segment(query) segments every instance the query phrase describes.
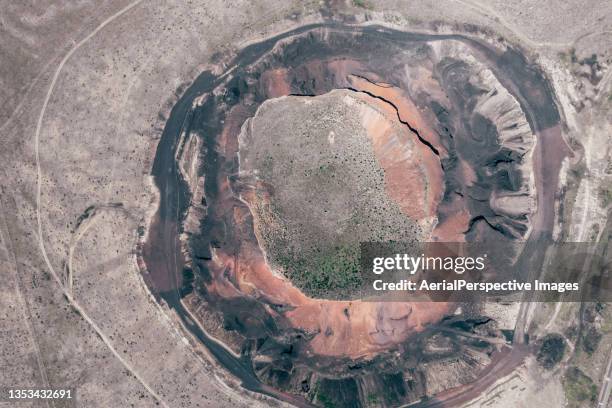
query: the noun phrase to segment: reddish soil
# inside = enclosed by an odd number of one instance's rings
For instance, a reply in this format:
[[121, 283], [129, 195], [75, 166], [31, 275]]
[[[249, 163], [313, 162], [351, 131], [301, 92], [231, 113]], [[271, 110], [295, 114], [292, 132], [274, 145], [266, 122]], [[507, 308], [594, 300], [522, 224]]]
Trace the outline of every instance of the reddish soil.
[[[250, 297], [285, 306], [290, 310], [283, 315], [292, 325], [315, 335], [310, 344], [310, 352], [320, 355], [356, 358], [371, 357], [407, 339], [410, 335], [423, 330], [426, 325], [438, 322], [453, 306], [446, 303], [406, 302], [336, 301], [308, 298], [287, 279], [273, 272], [255, 238], [251, 226], [256, 222], [245, 202], [252, 206], [258, 200], [268, 201], [270, 186], [243, 186], [240, 197], [245, 201], [238, 201], [225, 174], [222, 170], [219, 174], [219, 194], [215, 211], [233, 231], [235, 246], [232, 253], [216, 250], [210, 266], [212, 280], [207, 288], [210, 294], [225, 298]], [[363, 123], [371, 139], [377, 159], [385, 172], [386, 191], [408, 217], [418, 220], [435, 217], [443, 194], [444, 182], [439, 157], [427, 146], [419, 141], [416, 134], [397, 119], [407, 122], [443, 156], [447, 154], [438, 137], [414, 103], [399, 89], [387, 84], [376, 84], [349, 74], [360, 69], [359, 63], [351, 60], [336, 60], [329, 62], [315, 61], [299, 68], [308, 70], [308, 77], [330, 78], [330, 71], [337, 78], [347, 78], [347, 86], [379, 96], [395, 105], [396, 109], [388, 103], [363, 93], [354, 93], [381, 114], [373, 116], [371, 108], [361, 112]], [[466, 230], [469, 216], [461, 200], [445, 204], [447, 217], [434, 230], [433, 239], [443, 241], [464, 241], [462, 232]], [[224, 157], [233, 157], [237, 152], [237, 135], [244, 120], [253, 114], [246, 107], [239, 105], [233, 108], [226, 119], [225, 127], [219, 140], [219, 150]], [[296, 73], [282, 69], [267, 71], [262, 76], [261, 91], [269, 97], [278, 97], [289, 94]], [[315, 92], [321, 91], [320, 86], [315, 83]], [[470, 171], [466, 168], [466, 179], [470, 178]], [[270, 309], [272, 316], [279, 316]]]
[[444, 158], [448, 153], [442, 144], [438, 135], [425, 120], [423, 113], [411, 100], [402, 89], [385, 83], [374, 83], [352, 74], [349, 78], [352, 87], [360, 91], [365, 91], [385, 99], [390, 102], [397, 108], [397, 112], [401, 120], [409, 123], [412, 127], [418, 131], [421, 136], [435, 147]]
[[[260, 248], [254, 243], [243, 241], [240, 248], [240, 256], [236, 259], [218, 251], [215, 258], [215, 288], [222, 297], [235, 296], [239, 293], [257, 298], [262, 297], [274, 304], [292, 305], [293, 309], [285, 314], [294, 327], [298, 327], [310, 333], [316, 333], [310, 344], [313, 353], [328, 356], [339, 356], [355, 358], [370, 357], [403, 341], [410, 335], [423, 330], [427, 324], [435, 323], [449, 311], [450, 305], [445, 303], [345, 301], [335, 301], [309, 298], [282, 276], [274, 273], [266, 262]], [[241, 195], [245, 201], [253, 203], [256, 198], [253, 190], [248, 190]], [[245, 214], [238, 211], [234, 211], [236, 226], [244, 222]], [[257, 199], [267, 199], [260, 194]]]
[[[440, 142], [439, 137], [425, 121], [416, 105], [405, 95], [401, 89], [385, 84], [378, 85], [357, 76], [350, 76], [351, 83], [354, 88], [378, 96], [391, 103], [396, 107], [397, 111], [387, 103], [377, 100], [378, 105], [385, 105], [388, 112], [395, 118], [399, 117], [403, 121], [409, 123], [412, 128], [416, 129], [423, 138], [433, 145], [443, 157], [448, 154]], [[426, 184], [426, 197], [424, 209], [427, 216], [434, 215], [441, 200], [444, 187], [442, 170], [439, 157], [435, 155], [429, 147], [419, 142], [416, 133], [410, 132], [410, 136], [416, 141], [414, 159], [421, 163], [424, 171], [421, 175], [422, 179]], [[402, 178], [398, 171], [392, 178]], [[415, 177], [414, 172], [409, 172], [408, 175]]]
[[[212, 282], [207, 288], [210, 293], [224, 298], [245, 297], [262, 298], [271, 303], [289, 306], [290, 310], [283, 315], [293, 326], [315, 335], [309, 346], [313, 354], [355, 358], [370, 357], [403, 341], [410, 335], [423, 330], [426, 325], [437, 322], [449, 311], [450, 305], [445, 303], [345, 301], [335, 301], [309, 298], [287, 280], [272, 271], [256, 241], [248, 238], [247, 226], [251, 224], [252, 215], [247, 206], [237, 204], [226, 177], [221, 174], [218, 211], [225, 214], [226, 220], [236, 231], [238, 247], [234, 255], [217, 250], [211, 263]], [[409, 129], [397, 121], [397, 113], [390, 105], [365, 94], [354, 94], [373, 105], [380, 114], [372, 115], [373, 109], [364, 109], [362, 118], [373, 143], [375, 153], [385, 172], [386, 187], [390, 196], [398, 202], [407, 215], [418, 220], [435, 214], [435, 207], [440, 200], [442, 179], [439, 163], [431, 151], [417, 141]], [[234, 136], [246, 113], [244, 108], [237, 107], [233, 109], [226, 121], [226, 127], [219, 141], [219, 149], [230, 158], [237, 148]], [[263, 186], [245, 186], [241, 193], [241, 198], [252, 205], [258, 200], [269, 199]], [[282, 86], [268, 86], [268, 91], [287, 90]], [[284, 73], [275, 72], [272, 77], [287, 78]]]
[[353, 358], [370, 357], [404, 340], [411, 334], [422, 331], [427, 324], [437, 322], [450, 309], [447, 303], [336, 301], [308, 298], [284, 278], [274, 274], [265, 261], [258, 247], [246, 243], [242, 246], [238, 259], [218, 251], [215, 255], [214, 282], [207, 289], [225, 298], [239, 296], [263, 297], [271, 303], [289, 305], [294, 309], [285, 314], [292, 325], [315, 335], [310, 344], [312, 352], [319, 355], [348, 357]]
[[459, 210], [451, 214], [441, 222], [438, 223], [432, 234], [432, 241], [447, 242], [465, 242], [465, 237], [464, 233], [468, 228], [471, 217], [467, 209], [462, 208]]
[[271, 70], [262, 73], [261, 82], [264, 93], [270, 98], [274, 98], [287, 95], [291, 93], [291, 87], [288, 78], [288, 70], [283, 68]]
[[[422, 153], [422, 147], [416, 139], [416, 135], [396, 120], [396, 112], [389, 104], [364, 94], [355, 94], [355, 96], [377, 109], [361, 109], [360, 114], [364, 126], [371, 140], [375, 155], [385, 173], [385, 185], [387, 193], [400, 207], [404, 214], [417, 221], [433, 215], [439, 197], [433, 196], [431, 185], [439, 185], [443, 183], [440, 172], [431, 172], [431, 167], [427, 165]], [[381, 113], [376, 115], [376, 110]]]
[[535, 178], [537, 182], [536, 186], [538, 207], [536, 217], [533, 223], [533, 234], [539, 234], [546, 231], [551, 231], [554, 224], [556, 195], [559, 185], [559, 175], [562, 163], [564, 159], [572, 154], [571, 149], [569, 148], [562, 135], [562, 130], [560, 125], [555, 126], [538, 132], [538, 138], [535, 149], [534, 156], [534, 164]]

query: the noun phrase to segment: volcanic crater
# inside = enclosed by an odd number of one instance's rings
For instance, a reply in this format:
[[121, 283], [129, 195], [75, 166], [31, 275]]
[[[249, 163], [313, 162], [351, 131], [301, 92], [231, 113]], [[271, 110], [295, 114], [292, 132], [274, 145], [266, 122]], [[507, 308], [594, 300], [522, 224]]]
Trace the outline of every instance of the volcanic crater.
[[[171, 307], [190, 309], [190, 315], [241, 357], [235, 359], [219, 350], [222, 361], [256, 391], [299, 396], [304, 403], [365, 406], [374, 394], [382, 406], [407, 403], [471, 382], [494, 359], [504, 335], [476, 304], [468, 307], [442, 302], [372, 302], [355, 298], [354, 290], [359, 283], [358, 249], [361, 241], [443, 241], [526, 240], [552, 233], [550, 211], [555, 195], [542, 182], [543, 167], [555, 181], [564, 153], [543, 156], [538, 136], [545, 130], [548, 138], [562, 143], [555, 100], [541, 71], [517, 50], [464, 36], [407, 33], [376, 26], [320, 25], [302, 27], [246, 48], [225, 65], [232, 68], [220, 75], [204, 72], [185, 93], [173, 109], [158, 149], [154, 172], [161, 195], [160, 209], [151, 228], [149, 248], [166, 247], [161, 255], [181, 262], [148, 262], [155, 292], [156, 279], [167, 283], [156, 291]], [[458, 330], [470, 331], [477, 325], [485, 335], [475, 338], [458, 334]], [[541, 163], [542, 157], [554, 157], [555, 163]], [[149, 249], [148, 259], [161, 256]], [[447, 377], [437, 372], [444, 365]]]

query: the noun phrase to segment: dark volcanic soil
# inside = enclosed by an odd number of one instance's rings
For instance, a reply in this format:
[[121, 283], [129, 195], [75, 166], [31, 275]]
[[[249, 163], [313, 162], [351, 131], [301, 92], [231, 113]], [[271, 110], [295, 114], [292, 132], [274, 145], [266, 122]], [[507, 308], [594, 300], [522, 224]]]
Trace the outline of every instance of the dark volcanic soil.
[[[242, 125], [265, 100], [285, 95], [321, 95], [338, 88], [365, 95], [386, 106], [415, 138], [428, 169], [430, 198], [420, 212], [409, 213], [414, 218], [433, 220], [430, 239], [439, 241], [538, 239], [551, 235], [559, 167], [568, 151], [559, 130], [559, 115], [552, 90], [540, 70], [515, 49], [502, 50], [462, 35], [429, 35], [400, 32], [376, 26], [356, 27], [323, 24], [302, 27], [243, 49], [227, 66], [235, 67], [230, 75], [203, 73], [184, 94], [171, 112], [156, 154], [153, 172], [160, 194], [160, 207], [150, 231], [144, 254], [154, 291], [181, 315], [188, 329], [207, 345], [222, 364], [242, 380], [247, 388], [277, 396], [296, 404], [363, 406], [373, 401], [389, 407], [430, 396], [421, 362], [433, 363], [453, 356], [460, 360], [475, 350], [479, 355], [492, 356], [495, 342], [478, 341], [442, 330], [461, 321], [461, 330], [471, 331], [478, 324], [479, 308], [475, 304], [461, 316], [443, 318], [454, 310], [454, 305], [425, 303], [381, 304], [356, 301], [328, 301], [308, 298], [284, 278], [273, 275], [256, 237], [252, 212], [239, 195], [238, 136]], [[246, 339], [240, 360], [225, 352], [187, 319], [180, 297], [191, 292], [224, 313], [226, 329], [239, 331]], [[175, 155], [180, 132], [194, 133], [203, 139], [200, 174], [205, 177], [204, 200], [190, 203], [189, 186], [180, 178]], [[491, 207], [495, 196], [537, 196], [537, 207], [520, 209], [512, 214]], [[190, 235], [182, 249], [178, 237], [189, 205], [204, 209], [199, 233]], [[443, 331], [448, 347], [444, 352], [424, 352], [428, 340]], [[472, 374], [483, 372], [490, 359], [466, 362]], [[462, 57], [469, 53], [479, 62], [466, 62]], [[500, 331], [490, 330], [491, 339], [502, 338]], [[535, 186], [528, 183], [530, 173], [534, 174]], [[200, 96], [203, 102], [194, 106], [193, 101]], [[403, 181], [400, 173], [396, 175], [399, 187]]]

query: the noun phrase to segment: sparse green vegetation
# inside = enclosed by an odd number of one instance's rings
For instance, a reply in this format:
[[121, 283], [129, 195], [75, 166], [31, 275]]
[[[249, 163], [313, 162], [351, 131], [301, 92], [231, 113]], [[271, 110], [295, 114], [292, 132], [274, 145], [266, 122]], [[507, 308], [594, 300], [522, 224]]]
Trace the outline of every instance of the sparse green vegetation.
[[599, 224], [594, 224], [591, 229], [590, 236], [589, 234], [590, 241], [596, 241], [597, 237], [599, 236], [600, 228]]
[[570, 58], [572, 63], [576, 63], [577, 61], [576, 50], [573, 46], [569, 51], [569, 58]]
[[362, 282], [360, 273], [359, 244], [347, 244], [337, 246], [327, 250], [315, 248], [298, 252], [290, 249], [280, 250], [281, 254], [278, 257], [279, 262], [288, 277], [299, 286], [304, 288], [307, 292], [315, 296], [332, 295], [342, 291], [358, 289]]
[[274, 158], [270, 155], [268, 153], [262, 161], [261, 170], [262, 176], [265, 178], [271, 177], [274, 166]]
[[612, 188], [600, 187], [598, 192], [599, 202], [600, 200], [600, 205], [605, 208], [612, 204]]
[[580, 407], [585, 402], [594, 402], [597, 397], [597, 387], [589, 377], [576, 367], [570, 367], [566, 372], [563, 381], [566, 396], [568, 403], [567, 407]]
[[582, 332], [581, 343], [582, 349], [590, 355], [594, 353], [599, 345], [602, 337], [602, 333], [594, 326], [589, 326]]
[[318, 401], [326, 408], [335, 408], [335, 405], [328, 396], [322, 393], [319, 393], [317, 396]]
[[546, 369], [551, 369], [561, 361], [565, 352], [566, 345], [563, 337], [560, 334], [552, 333], [547, 335], [542, 339], [542, 343], [536, 357], [538, 362], [543, 367]]
[[[254, 192], [255, 198], [252, 202], [258, 235], [270, 263], [307, 295], [320, 298], [347, 299], [359, 297], [362, 282], [359, 247], [360, 242], [412, 241], [422, 233], [420, 226], [405, 214], [397, 203], [388, 195], [384, 171], [380, 166], [365, 128], [354, 125], [362, 119], [354, 116], [356, 111], [348, 108], [344, 100], [353, 96], [345, 91], [337, 91], [306, 100], [308, 104], [298, 98], [292, 98], [281, 106], [272, 104], [252, 119], [253, 135], [267, 135], [242, 147], [242, 171], [255, 173], [261, 182]], [[333, 129], [334, 135], [333, 142], [328, 138]], [[277, 120], [281, 115], [287, 119]]]
[[605, 303], [596, 302], [594, 303], [588, 303], [584, 308], [582, 315], [583, 323], [580, 334], [580, 348], [589, 355], [593, 355], [598, 347], [603, 335], [600, 329], [600, 322], [602, 318], [602, 314], [605, 310]]
[[372, 5], [366, 0], [353, 0], [353, 5], [360, 8], [368, 9], [372, 9]]

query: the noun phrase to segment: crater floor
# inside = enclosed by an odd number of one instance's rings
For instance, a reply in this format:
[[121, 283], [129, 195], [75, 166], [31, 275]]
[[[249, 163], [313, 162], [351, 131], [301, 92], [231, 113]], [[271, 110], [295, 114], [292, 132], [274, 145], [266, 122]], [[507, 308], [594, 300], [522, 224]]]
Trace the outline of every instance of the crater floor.
[[367, 95], [347, 90], [336, 90], [324, 95], [312, 97], [289, 96], [270, 100], [264, 103], [253, 118], [246, 121], [240, 136], [240, 194], [247, 202], [252, 212], [257, 236], [271, 266], [285, 276], [308, 296], [344, 298], [360, 286], [359, 243], [370, 241], [404, 241], [423, 240], [427, 238], [414, 213], [426, 206], [428, 175], [415, 148], [419, 142], [414, 134], [381, 102]]

